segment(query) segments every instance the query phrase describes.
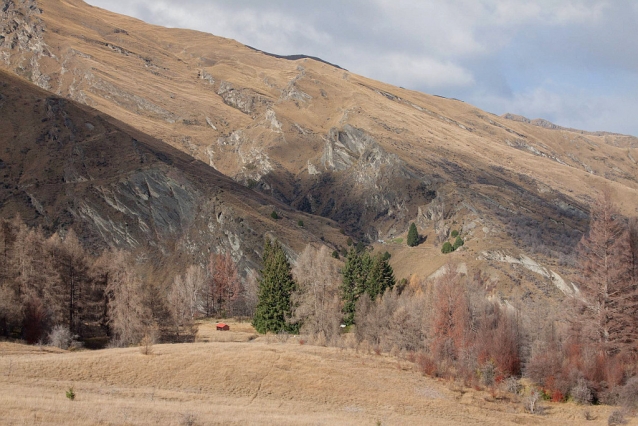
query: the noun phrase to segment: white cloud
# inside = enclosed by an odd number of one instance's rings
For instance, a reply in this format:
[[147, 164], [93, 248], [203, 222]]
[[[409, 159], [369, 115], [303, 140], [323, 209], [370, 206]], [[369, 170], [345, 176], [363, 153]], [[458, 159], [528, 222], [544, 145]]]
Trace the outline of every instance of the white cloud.
[[554, 90], [550, 87], [543, 86], [517, 93], [512, 98], [484, 96], [482, 100], [488, 110], [499, 113], [512, 112], [531, 118], [544, 118], [562, 126], [591, 131], [615, 131], [621, 133], [636, 134], [634, 122], [638, 108], [638, 93], [633, 89], [634, 94], [629, 96], [621, 96], [617, 94], [605, 95], [592, 94], [585, 90], [577, 89], [564, 92]]
[[428, 87], [434, 90], [442, 87], [465, 88], [474, 84], [475, 80], [470, 71], [449, 61], [442, 61], [427, 57], [414, 57], [399, 53], [390, 53], [378, 57], [376, 61], [368, 63], [363, 66], [365, 75], [373, 75], [378, 79], [392, 84], [410, 87], [419, 86]]

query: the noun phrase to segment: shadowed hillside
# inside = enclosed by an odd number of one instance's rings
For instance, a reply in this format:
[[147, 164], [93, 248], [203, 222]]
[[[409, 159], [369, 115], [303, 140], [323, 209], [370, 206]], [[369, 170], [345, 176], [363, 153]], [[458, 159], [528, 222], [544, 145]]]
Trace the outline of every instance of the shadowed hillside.
[[[309, 215], [299, 214], [274, 200], [240, 185], [201, 162], [102, 113], [48, 93], [23, 80], [0, 71], [0, 171], [3, 183], [0, 189], [0, 215], [10, 217], [18, 213], [29, 224], [42, 226], [48, 233], [73, 228], [95, 253], [108, 246], [154, 253], [155, 260], [169, 256], [182, 257], [191, 262], [202, 262], [210, 250], [232, 253], [244, 268], [256, 269], [259, 262], [257, 250], [261, 249], [264, 234], [276, 236], [295, 251], [312, 241], [320, 241], [311, 232], [339, 239], [341, 235], [328, 224]], [[269, 216], [274, 209], [283, 217], [276, 221]], [[306, 228], [295, 226], [302, 217]]]
[[3, 66], [58, 94], [95, 107], [203, 161], [242, 184], [272, 195], [295, 208], [335, 219], [352, 234], [372, 241], [391, 237], [406, 231], [408, 222], [417, 219], [429, 226], [442, 218], [423, 214], [437, 197], [452, 201], [450, 215], [465, 207], [476, 214], [484, 225], [539, 234], [533, 240], [518, 238], [519, 245], [525, 248], [552, 244], [548, 235], [560, 233], [561, 250], [572, 249], [575, 234], [587, 229], [587, 206], [595, 189], [610, 183], [626, 213], [634, 213], [638, 200], [636, 138], [608, 133], [585, 133], [537, 123], [499, 117], [462, 102], [406, 90], [373, 81], [311, 58], [292, 60], [262, 53], [237, 42], [194, 31], [162, 28], [86, 5], [83, 1], [31, 0], [25, 3], [4, 0], [2, 51], [5, 59]]

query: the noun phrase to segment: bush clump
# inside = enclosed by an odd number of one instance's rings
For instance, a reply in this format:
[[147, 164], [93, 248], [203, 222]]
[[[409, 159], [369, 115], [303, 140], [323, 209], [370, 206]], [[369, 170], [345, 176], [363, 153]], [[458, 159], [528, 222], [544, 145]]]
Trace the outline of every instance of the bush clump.
[[459, 234], [460, 233], [456, 230], [452, 230], [451, 235], [454, 238], [458, 236]]
[[446, 241], [443, 245], [441, 251], [443, 254], [447, 254], [453, 252], [454, 250], [453, 246], [448, 242]]
[[66, 396], [69, 400], [73, 401], [75, 398], [75, 394], [73, 388], [74, 387], [70, 387], [66, 392]]
[[453, 249], [456, 250], [462, 246], [464, 245], [464, 241], [459, 237], [457, 236], [455, 241], [453, 245]]
[[592, 393], [588, 385], [586, 380], [584, 378], [580, 378], [577, 382], [575, 386], [570, 390], [570, 394], [573, 400], [577, 403], [583, 405], [587, 405], [591, 404], [593, 397]]
[[276, 211], [273, 210], [270, 216], [274, 219], [277, 220], [280, 218]]
[[56, 325], [52, 330], [48, 336], [50, 345], [64, 350], [68, 349], [71, 345], [73, 336], [68, 328], [62, 325]]

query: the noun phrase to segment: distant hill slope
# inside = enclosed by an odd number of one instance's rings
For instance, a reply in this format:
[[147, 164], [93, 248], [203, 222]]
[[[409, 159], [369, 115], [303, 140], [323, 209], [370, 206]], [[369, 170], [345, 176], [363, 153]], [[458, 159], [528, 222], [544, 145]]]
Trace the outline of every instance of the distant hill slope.
[[[192, 157], [172, 147], [93, 109], [50, 94], [28, 82], [0, 71], [0, 159], [0, 217], [11, 217], [18, 213], [30, 224], [43, 226], [49, 233], [73, 227], [93, 251], [111, 246], [158, 255], [155, 260], [167, 257], [193, 263], [205, 261], [210, 250], [228, 252], [241, 262], [242, 268], [257, 268], [264, 234], [272, 234], [293, 250], [301, 250], [307, 242], [321, 243], [311, 232], [344, 238], [324, 220], [298, 213], [273, 199], [244, 187]], [[275, 209], [283, 218], [275, 222], [269, 215]], [[300, 219], [305, 220], [305, 229], [295, 226]]]
[[588, 226], [588, 204], [599, 188], [610, 185], [625, 214], [635, 214], [638, 203], [638, 138], [605, 133], [587, 133], [558, 128], [547, 128], [490, 114], [463, 102], [402, 89], [363, 77], [309, 58], [289, 60], [266, 55], [232, 40], [190, 30], [166, 29], [87, 5], [79, 0], [3, 0], [0, 28], [0, 65], [63, 97], [87, 104], [200, 160], [243, 185], [268, 194], [296, 209], [334, 219], [350, 234], [370, 241], [390, 240], [405, 232], [410, 221], [416, 221], [421, 231], [442, 237], [453, 226], [470, 233], [484, 228], [500, 238], [482, 237], [495, 249], [517, 247], [529, 252], [554, 255], [570, 252]]

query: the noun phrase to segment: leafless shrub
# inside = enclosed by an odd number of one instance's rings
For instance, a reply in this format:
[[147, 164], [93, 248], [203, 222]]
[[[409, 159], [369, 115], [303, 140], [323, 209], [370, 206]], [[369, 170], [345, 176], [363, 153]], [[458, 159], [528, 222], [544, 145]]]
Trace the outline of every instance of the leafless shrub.
[[608, 426], [616, 426], [626, 424], [627, 422], [624, 410], [614, 410], [610, 415], [608, 418]]
[[504, 380], [504, 387], [506, 391], [513, 394], [518, 395], [520, 394], [523, 388], [518, 379], [514, 377], [508, 377], [508, 378]]
[[524, 399], [523, 404], [525, 410], [531, 414], [543, 414], [543, 408], [541, 404], [540, 405], [541, 395], [537, 389], [533, 389], [528, 396]]
[[343, 337], [343, 338], [339, 340], [341, 343], [343, 348], [349, 349], [353, 349], [357, 347], [357, 339], [354, 333], [346, 333]]
[[369, 342], [367, 340], [363, 340], [358, 344], [357, 349], [356, 347], [357, 352], [361, 352], [365, 354], [371, 353], [370, 352], [371, 346]]
[[496, 367], [493, 363], [488, 361], [480, 367], [479, 372], [482, 385], [490, 387], [494, 385], [494, 381], [496, 374]]
[[394, 357], [398, 357], [400, 353], [400, 349], [395, 345], [393, 345], [390, 351], [390, 355]]
[[72, 342], [72, 334], [66, 326], [62, 325], [55, 325], [48, 336], [50, 345], [65, 350], [69, 348]]
[[146, 332], [140, 342], [140, 352], [144, 355], [151, 355], [153, 352], [153, 346], [156, 340], [156, 334], [154, 329], [153, 329]]
[[628, 410], [633, 410], [638, 408], [638, 377], [633, 377], [628, 380], [626, 384], [619, 389], [618, 394], [618, 401], [622, 407]]
[[579, 404], [583, 405], [587, 405], [591, 404], [593, 397], [592, 393], [588, 385], [586, 380], [584, 378], [580, 378], [577, 382], [575, 386], [570, 390], [570, 394], [574, 401]]
[[314, 345], [321, 346], [325, 346], [327, 345], [327, 341], [325, 333], [324, 334], [323, 330], [313, 336], [313, 341]]
[[415, 361], [419, 369], [423, 375], [431, 376], [435, 376], [437, 372], [437, 367], [436, 363], [432, 357], [426, 354], [422, 353], [417, 353], [414, 360]]

